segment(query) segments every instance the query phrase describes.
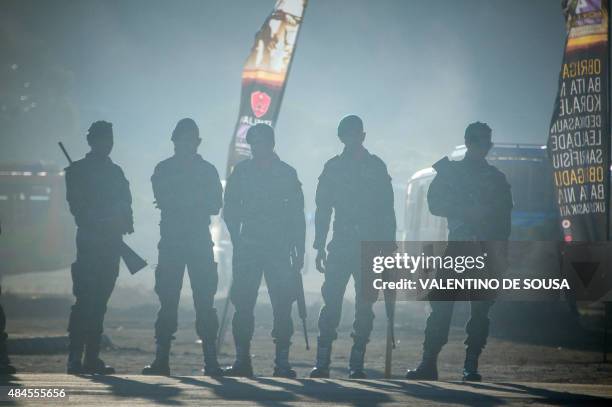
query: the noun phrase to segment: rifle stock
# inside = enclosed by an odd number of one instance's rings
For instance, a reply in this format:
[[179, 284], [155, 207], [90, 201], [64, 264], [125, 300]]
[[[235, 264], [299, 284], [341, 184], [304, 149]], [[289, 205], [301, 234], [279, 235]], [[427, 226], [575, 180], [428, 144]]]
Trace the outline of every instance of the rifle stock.
[[147, 266], [147, 262], [141, 257], [130, 247], [123, 241], [122, 242], [120, 250], [120, 254], [129, 272], [133, 275]]

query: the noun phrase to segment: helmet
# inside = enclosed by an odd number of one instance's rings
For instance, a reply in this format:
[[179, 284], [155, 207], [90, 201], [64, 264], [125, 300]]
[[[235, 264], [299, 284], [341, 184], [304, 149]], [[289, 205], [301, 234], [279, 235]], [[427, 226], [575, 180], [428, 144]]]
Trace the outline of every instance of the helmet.
[[199, 140], [199, 129], [197, 125], [193, 119], [189, 118], [185, 118], [180, 120], [179, 120], [172, 134], [171, 141], [177, 141], [178, 139], [189, 140]]

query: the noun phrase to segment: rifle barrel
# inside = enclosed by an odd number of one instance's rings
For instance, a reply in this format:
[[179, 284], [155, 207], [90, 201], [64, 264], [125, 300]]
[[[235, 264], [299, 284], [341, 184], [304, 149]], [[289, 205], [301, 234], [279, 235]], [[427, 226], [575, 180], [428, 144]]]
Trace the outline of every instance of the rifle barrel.
[[306, 323], [306, 317], [302, 318], [303, 330], [305, 341], [306, 346], [306, 350], [310, 350]]
[[74, 163], [73, 162], [67, 151], [64, 146], [62, 142], [61, 141], [57, 143], [65, 156], [69, 163], [70, 164]]

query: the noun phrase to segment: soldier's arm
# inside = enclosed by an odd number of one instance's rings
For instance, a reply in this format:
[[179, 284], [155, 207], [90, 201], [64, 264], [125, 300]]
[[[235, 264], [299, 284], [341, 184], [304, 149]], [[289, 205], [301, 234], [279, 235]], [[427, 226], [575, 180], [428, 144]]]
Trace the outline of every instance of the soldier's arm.
[[330, 224], [333, 207], [332, 196], [332, 186], [330, 180], [327, 164], [319, 178], [317, 187], [315, 200], [316, 204], [315, 217], [315, 240], [313, 246], [316, 250], [321, 250], [325, 248]]
[[304, 197], [302, 187], [300, 182], [296, 174], [296, 180], [295, 201], [295, 205], [294, 238], [295, 245], [297, 252], [297, 254], [303, 258], [305, 251], [305, 240], [306, 228], [304, 206]]
[[464, 215], [461, 208], [467, 204], [459, 201], [460, 197], [452, 191], [448, 181], [442, 175], [437, 174], [430, 185], [427, 194], [427, 200], [429, 209], [432, 215], [449, 218], [462, 218]]
[[151, 177], [151, 181], [153, 192], [156, 207], [161, 209], [164, 205], [164, 196], [161, 176], [160, 173], [160, 169], [159, 165], [157, 165], [152, 176]]
[[229, 231], [232, 242], [236, 242], [239, 237], [241, 225], [241, 217], [240, 215], [242, 203], [240, 192], [239, 180], [236, 171], [235, 167], [227, 180], [223, 200], [223, 218]]
[[124, 228], [123, 232], [128, 233], [134, 233], [134, 224], [132, 206], [132, 197], [130, 189], [129, 183], [123, 172], [118, 166], [119, 188], [119, 207], [120, 215], [124, 223]]
[[222, 186], [218, 172], [215, 167], [211, 165], [210, 175], [210, 179], [208, 183], [207, 200], [207, 210], [210, 215], [217, 215], [219, 212], [223, 204], [223, 191]]
[[83, 226], [86, 213], [86, 206], [82, 188], [82, 184], [79, 180], [79, 177], [75, 170], [74, 166], [70, 166], [65, 170], [66, 197], [70, 211], [75, 218], [75, 222], [79, 227]]
[[381, 193], [379, 199], [381, 210], [381, 221], [384, 228], [385, 240], [394, 242], [396, 238], [396, 219], [394, 207], [394, 193], [392, 183], [392, 179], [388, 172], [387, 167], [381, 159], [380, 163], [382, 164], [381, 171]]
[[513, 202], [510, 183], [508, 183], [506, 178], [504, 174], [500, 172], [499, 191], [497, 195], [498, 199], [498, 210], [501, 216], [500, 220], [502, 223], [502, 235], [504, 239], [508, 239], [510, 235], [511, 231], [511, 215], [513, 206]]

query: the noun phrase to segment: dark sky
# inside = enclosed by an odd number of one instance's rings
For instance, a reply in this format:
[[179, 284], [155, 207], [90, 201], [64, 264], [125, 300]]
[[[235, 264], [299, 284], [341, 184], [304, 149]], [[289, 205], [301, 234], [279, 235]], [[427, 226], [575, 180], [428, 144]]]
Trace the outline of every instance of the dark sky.
[[[559, 0], [310, 0], [277, 127], [277, 152], [298, 170], [305, 187], [308, 208], [323, 163], [342, 148], [335, 135], [337, 122], [344, 114], [355, 113], [363, 116], [367, 133], [366, 146], [387, 161], [395, 181], [405, 181], [414, 170], [430, 164], [462, 142], [465, 125], [476, 120], [488, 122], [494, 131], [494, 141], [545, 143], [563, 50], [565, 32]], [[123, 166], [140, 201], [150, 203], [152, 198], [148, 179], [156, 162], [171, 154], [170, 134], [178, 119], [189, 116], [198, 122], [204, 140], [202, 154], [222, 171], [237, 115], [240, 90], [240, 73], [255, 34], [274, 4], [273, 0], [194, 0], [54, 1], [2, 0], [0, 7], [0, 89], [2, 116], [0, 160], [64, 161], [55, 144], [61, 137], [77, 157], [86, 151], [84, 135], [92, 120], [104, 119], [113, 122], [116, 140], [113, 159]]]

